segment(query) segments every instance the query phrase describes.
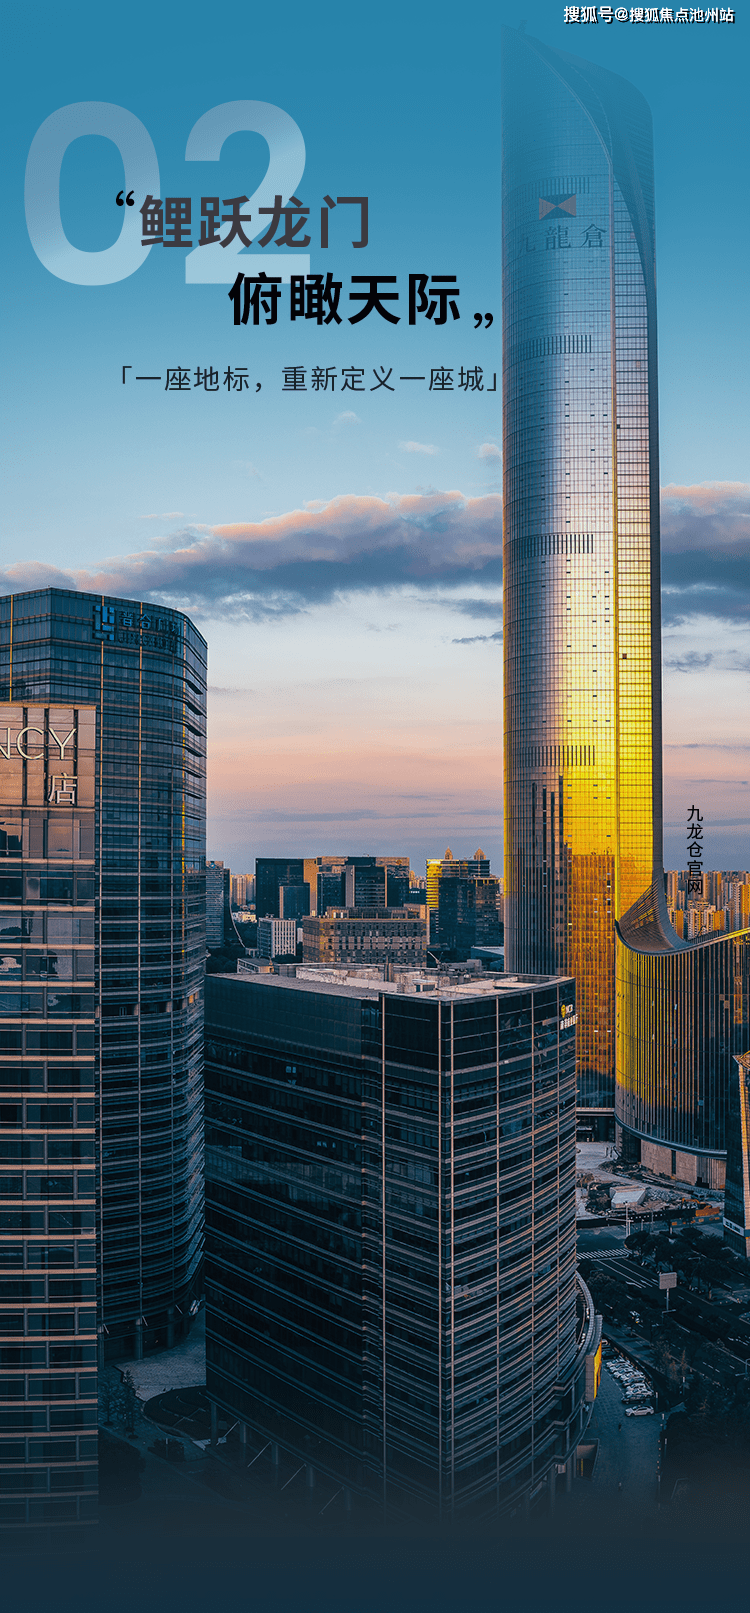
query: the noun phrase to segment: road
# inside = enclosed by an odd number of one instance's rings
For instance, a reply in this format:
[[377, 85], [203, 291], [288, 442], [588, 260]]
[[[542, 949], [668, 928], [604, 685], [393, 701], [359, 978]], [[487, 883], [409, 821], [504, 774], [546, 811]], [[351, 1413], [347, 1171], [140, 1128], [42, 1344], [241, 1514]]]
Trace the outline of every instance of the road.
[[637, 1532], [637, 1539], [658, 1533], [661, 1527], [657, 1503], [657, 1469], [661, 1415], [639, 1418], [625, 1418], [621, 1389], [604, 1365], [599, 1393], [584, 1441], [598, 1440], [599, 1447], [592, 1480], [575, 1479], [571, 1494], [560, 1497], [557, 1510], [557, 1526], [570, 1527], [585, 1534], [608, 1531], [630, 1538]]
[[[727, 1351], [728, 1361], [738, 1374], [745, 1375], [750, 1361], [750, 1324], [740, 1319], [738, 1306], [730, 1300], [716, 1301], [692, 1293], [682, 1284], [669, 1292], [669, 1315], [693, 1332], [715, 1343], [720, 1337]], [[658, 1274], [642, 1266], [633, 1257], [624, 1257], [620, 1260], [605, 1257], [618, 1248], [623, 1248], [623, 1239], [617, 1240], [616, 1233], [609, 1228], [585, 1233], [578, 1240], [579, 1256], [594, 1260], [600, 1255], [599, 1268], [626, 1284], [634, 1299], [640, 1292], [651, 1306], [667, 1314], [666, 1292], [660, 1290]]]

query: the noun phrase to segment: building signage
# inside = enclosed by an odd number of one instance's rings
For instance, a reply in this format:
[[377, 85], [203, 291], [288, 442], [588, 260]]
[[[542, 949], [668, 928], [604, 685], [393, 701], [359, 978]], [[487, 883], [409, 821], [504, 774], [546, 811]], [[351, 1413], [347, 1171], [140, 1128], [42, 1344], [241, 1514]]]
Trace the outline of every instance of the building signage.
[[60, 762], [72, 760], [71, 755], [66, 756], [66, 747], [70, 746], [70, 752], [74, 749], [76, 731], [73, 727], [64, 737], [50, 726], [44, 730], [35, 725], [28, 725], [13, 735], [9, 726], [4, 729], [0, 728], [0, 757], [10, 761], [13, 748], [25, 760], [38, 760], [51, 750], [54, 760], [59, 755]]
[[137, 609], [124, 609], [118, 606], [101, 604], [94, 607], [92, 636], [96, 640], [124, 646], [155, 649], [175, 655], [178, 651], [180, 627], [179, 620], [154, 609], [140, 613]]

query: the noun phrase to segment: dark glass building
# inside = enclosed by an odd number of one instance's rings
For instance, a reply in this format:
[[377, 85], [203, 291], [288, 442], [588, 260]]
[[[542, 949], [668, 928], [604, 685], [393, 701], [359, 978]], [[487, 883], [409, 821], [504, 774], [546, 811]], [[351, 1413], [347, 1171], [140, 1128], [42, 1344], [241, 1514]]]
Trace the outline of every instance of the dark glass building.
[[726, 1185], [723, 1225], [725, 1241], [730, 1248], [750, 1261], [750, 1052], [737, 1055], [729, 1092]]
[[280, 917], [280, 887], [297, 886], [304, 884], [305, 863], [302, 858], [256, 858], [255, 888], [256, 894], [255, 905], [258, 918], [269, 917]]
[[97, 1374], [95, 1127], [97, 1020], [96, 709], [76, 704], [14, 704], [0, 703], [0, 1380], [0, 1532], [33, 1525], [49, 1528], [95, 1521], [97, 1501]]
[[615, 921], [643, 894], [661, 864], [660, 568], [654, 195], [651, 115], [639, 91], [617, 75], [506, 28], [503, 32], [503, 322], [505, 831], [505, 944], [508, 969], [574, 974], [578, 995], [578, 1102], [598, 1134], [610, 1134], [615, 1088]]
[[452, 953], [458, 959], [468, 959], [474, 945], [499, 946], [503, 939], [503, 930], [498, 911], [498, 902], [500, 895], [500, 882], [494, 878], [474, 878], [452, 875], [448, 877], [441, 877], [438, 882], [437, 938], [442, 952]]
[[575, 1304], [575, 995], [571, 980], [515, 979], [436, 988], [433, 976], [405, 976], [403, 984], [366, 980], [328, 983], [289, 976], [215, 976], [207, 981], [207, 1386], [212, 1400], [248, 1428], [261, 1449], [270, 1440], [329, 1484], [399, 1508], [503, 1510], [534, 1494], [570, 1460], [584, 1422], [585, 1364], [595, 1325], [588, 1304]]
[[93, 1461], [90, 1430], [95, 1428], [97, 1294], [100, 1351], [114, 1360], [171, 1343], [186, 1327], [202, 1256], [202, 1049], [205, 942], [205, 643], [184, 615], [141, 604], [53, 589], [0, 599], [0, 789], [2, 796], [0, 915], [4, 949], [0, 970], [0, 1382], [0, 1489], [9, 1522], [72, 1516], [73, 1464]]

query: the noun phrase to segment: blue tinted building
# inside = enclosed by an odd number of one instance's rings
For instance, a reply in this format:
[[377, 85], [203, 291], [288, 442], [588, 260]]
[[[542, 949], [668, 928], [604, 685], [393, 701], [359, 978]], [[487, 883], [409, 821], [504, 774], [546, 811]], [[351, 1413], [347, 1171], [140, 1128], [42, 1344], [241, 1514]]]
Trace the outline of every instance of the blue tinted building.
[[207, 1387], [212, 1400], [244, 1425], [260, 1449], [270, 1441], [313, 1469], [330, 1494], [340, 1486], [387, 1506], [487, 1513], [508, 1509], [540, 1490], [570, 1458], [584, 1422], [584, 1362], [594, 1318], [577, 1294], [575, 1272], [575, 995], [571, 980], [504, 978], [436, 989], [434, 975], [404, 974], [404, 984], [299, 969], [290, 976], [214, 976], [207, 979]]
[[0, 1334], [0, 1525], [56, 1524], [91, 1518], [95, 1487], [97, 1351], [115, 1360], [169, 1344], [187, 1327], [202, 1256], [202, 993], [205, 950], [205, 643], [185, 617], [141, 604], [51, 589], [0, 599]]

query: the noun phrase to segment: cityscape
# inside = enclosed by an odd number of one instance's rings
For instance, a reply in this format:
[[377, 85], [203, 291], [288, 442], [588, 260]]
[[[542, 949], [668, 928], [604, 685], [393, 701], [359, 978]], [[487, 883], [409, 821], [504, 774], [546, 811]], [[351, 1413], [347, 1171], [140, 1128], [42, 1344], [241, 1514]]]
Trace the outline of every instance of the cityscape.
[[284, 813], [241, 862], [206, 823], [211, 781], [210, 632], [164, 584], [138, 599], [57, 576], [0, 596], [0, 1546], [7, 1561], [90, 1561], [101, 1546], [124, 1559], [175, 1541], [184, 1567], [192, 1539], [267, 1541], [351, 1554], [384, 1542], [472, 1543], [507, 1555], [619, 1541], [681, 1551], [719, 1525], [740, 1543], [750, 1527], [750, 866], [715, 868], [706, 802], [686, 799], [682, 865], [665, 841], [662, 611], [654, 146], [650, 108], [637, 87], [613, 71], [533, 37], [525, 26], [501, 28], [502, 212], [502, 725], [502, 852], [436, 813], [430, 855], [417, 859], [401, 831], [332, 828], [329, 840]]

